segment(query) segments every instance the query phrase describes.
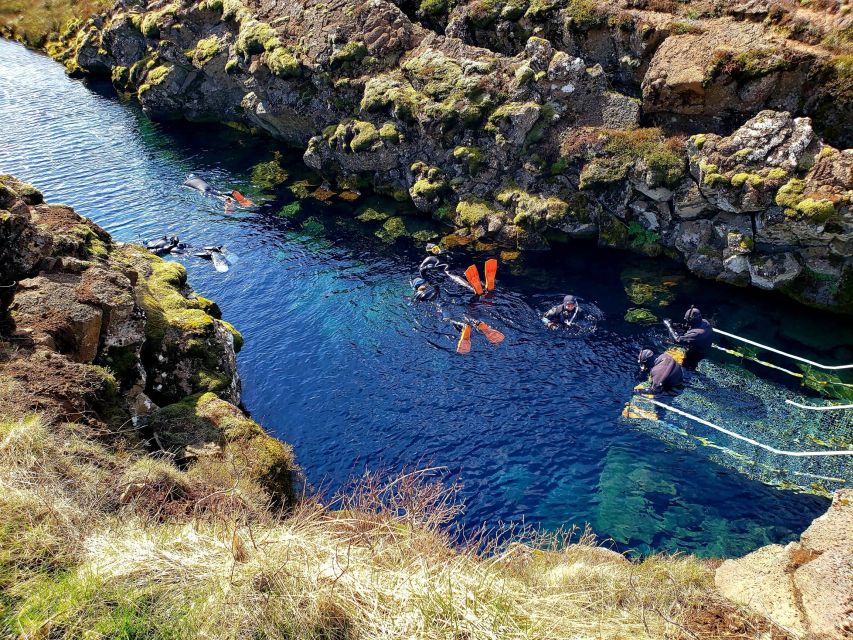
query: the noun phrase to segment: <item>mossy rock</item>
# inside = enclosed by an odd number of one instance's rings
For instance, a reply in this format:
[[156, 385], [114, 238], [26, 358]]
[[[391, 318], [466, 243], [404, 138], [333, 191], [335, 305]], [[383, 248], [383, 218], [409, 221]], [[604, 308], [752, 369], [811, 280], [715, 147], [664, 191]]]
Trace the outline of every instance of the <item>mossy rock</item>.
[[266, 54], [266, 64], [272, 73], [277, 76], [285, 78], [298, 77], [301, 75], [301, 68], [300, 64], [293, 54], [287, 49], [281, 46], [277, 46]]
[[387, 220], [391, 217], [389, 213], [378, 210], [372, 207], [366, 207], [357, 212], [356, 218], [358, 221], [367, 223], [372, 222], [383, 222]]
[[494, 208], [484, 200], [476, 199], [463, 199], [456, 205], [456, 221], [460, 226], [469, 227], [475, 226], [486, 220], [488, 216], [497, 212]]
[[303, 232], [311, 236], [322, 236], [326, 230], [325, 225], [317, 218], [312, 216], [306, 219], [301, 226]]
[[648, 310], [643, 308], [629, 308], [624, 317], [625, 321], [636, 324], [653, 324], [658, 322], [659, 320], [655, 314]]
[[638, 279], [632, 279], [625, 284], [625, 292], [631, 302], [637, 305], [648, 305], [652, 304], [661, 307], [665, 307], [672, 303], [674, 299], [674, 294], [670, 288], [663, 284], [652, 283], [647, 281], [642, 281]]
[[277, 214], [279, 217], [288, 218], [297, 218], [302, 211], [302, 206], [300, 202], [296, 201], [283, 206]]
[[470, 173], [475, 174], [483, 162], [485, 157], [485, 156], [481, 148], [469, 146], [458, 146], [454, 148], [453, 153], [454, 157], [467, 163]]
[[350, 142], [350, 148], [354, 153], [373, 150], [381, 145], [379, 132], [375, 126], [370, 122], [356, 120], [353, 125], [354, 136]]
[[214, 35], [207, 38], [202, 39], [197, 42], [191, 56], [193, 62], [200, 66], [204, 65], [215, 57], [221, 51], [221, 45], [217, 36]]
[[393, 217], [386, 220], [381, 229], [378, 230], [375, 234], [381, 241], [388, 243], [392, 243], [401, 237], [407, 235], [407, 232], [404, 219], [400, 217]]
[[379, 129], [379, 135], [383, 141], [395, 144], [400, 143], [400, 134], [394, 123], [390, 122], [385, 122]]
[[235, 45], [236, 51], [240, 54], [247, 57], [253, 55], [262, 53], [265, 51], [273, 51], [281, 45], [275, 31], [269, 24], [255, 20], [250, 19], [242, 21]]
[[352, 41], [347, 43], [342, 47], [333, 51], [330, 60], [332, 66], [340, 65], [347, 62], [357, 62], [362, 60], [368, 53], [367, 47], [360, 41]]
[[281, 164], [282, 156], [280, 152], [275, 152], [273, 159], [267, 162], [260, 163], [254, 166], [251, 173], [251, 180], [254, 185], [265, 190], [270, 190], [274, 189], [282, 184], [287, 180], [289, 175], [287, 170], [283, 168]]

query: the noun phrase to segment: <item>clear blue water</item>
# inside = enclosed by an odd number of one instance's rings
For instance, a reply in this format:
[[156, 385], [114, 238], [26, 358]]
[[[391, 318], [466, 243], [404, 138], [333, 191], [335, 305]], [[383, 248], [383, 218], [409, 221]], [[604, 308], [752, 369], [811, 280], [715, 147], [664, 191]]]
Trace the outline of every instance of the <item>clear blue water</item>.
[[[458, 317], [466, 311], [487, 319], [508, 336], [497, 349], [475, 335], [473, 352], [464, 358], [454, 353], [456, 335], [431, 305], [411, 306], [408, 279], [424, 253], [410, 243], [384, 244], [350, 215], [358, 204], [306, 202], [303, 207], [325, 227], [302, 229], [299, 223], [274, 214], [294, 198], [287, 189], [266, 196], [250, 184], [250, 167], [273, 156], [274, 143], [220, 127], [151, 124], [134, 103], [119, 99], [107, 85], [69, 80], [59, 65], [16, 44], [0, 41], [0, 170], [38, 185], [49, 201], [69, 204], [127, 242], [173, 233], [196, 245], [223, 244], [241, 257], [229, 273], [219, 274], [205, 261], [184, 259], [195, 289], [219, 302], [225, 317], [241, 329], [247, 342], [239, 357], [246, 408], [271, 431], [292, 444], [311, 484], [331, 491], [366, 468], [438, 465], [463, 482], [467, 524], [521, 522], [550, 528], [588, 524], [621, 547], [638, 551], [679, 550], [722, 556], [740, 554], [767, 543], [789, 541], [829, 504], [825, 498], [775, 489], [713, 462], [702, 451], [677, 448], [618, 419], [635, 381], [635, 354], [641, 345], [660, 337], [659, 330], [630, 325], [621, 319], [629, 303], [623, 281], [633, 275], [674, 281], [672, 315], [694, 300], [724, 326], [827, 361], [853, 360], [849, 323], [776, 298], [696, 281], [676, 266], [577, 244], [553, 254], [529, 257], [499, 271], [499, 292], [489, 305], [469, 306], [462, 300], [445, 301], [444, 313]], [[607, 316], [593, 336], [578, 337], [543, 330], [537, 314], [569, 291], [597, 302]], [[217, 203], [178, 186], [191, 170], [218, 186], [236, 187], [268, 206], [230, 216]], [[303, 170], [299, 152], [280, 149], [294, 181]], [[456, 267], [464, 267], [472, 257], [455, 255]]]

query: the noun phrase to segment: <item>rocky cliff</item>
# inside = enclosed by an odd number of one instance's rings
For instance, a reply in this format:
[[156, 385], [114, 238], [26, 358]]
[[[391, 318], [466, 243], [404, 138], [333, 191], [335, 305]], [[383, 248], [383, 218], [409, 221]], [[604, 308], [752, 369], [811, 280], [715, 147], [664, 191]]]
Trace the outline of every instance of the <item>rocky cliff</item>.
[[453, 227], [463, 243], [473, 240], [526, 249], [544, 249], [573, 238], [592, 237], [603, 245], [674, 256], [702, 277], [781, 291], [810, 304], [853, 313], [853, 151], [841, 149], [853, 140], [850, 15], [845, 6], [826, 4], [808, 9], [781, 0], [715, 4], [636, 0], [596, 3], [586, 0], [425, 2], [339, 1], [212, 0], [147, 4], [122, 0], [109, 12], [71, 25], [44, 46], [74, 74], [108, 75], [119, 90], [135, 94], [151, 118], [242, 122], [305, 150], [305, 162], [345, 187], [367, 186], [412, 202], [423, 212]]
[[[236, 498], [263, 509], [270, 501], [283, 505], [293, 501], [298, 472], [289, 447], [268, 436], [238, 408], [241, 390], [235, 355], [243, 341], [238, 331], [221, 319], [217, 304], [194, 293], [186, 281], [186, 271], [179, 263], [163, 261], [138, 246], [115, 243], [105, 231], [64, 205], [45, 204], [38, 190], [7, 176], [0, 176], [0, 386], [0, 414], [7, 416], [38, 414], [56, 427], [73, 422], [92, 436], [142, 455], [155, 451], [189, 469], [200, 465], [224, 487], [231, 487], [234, 461], [239, 461], [243, 492]], [[129, 491], [144, 491], [142, 487], [124, 487]]]

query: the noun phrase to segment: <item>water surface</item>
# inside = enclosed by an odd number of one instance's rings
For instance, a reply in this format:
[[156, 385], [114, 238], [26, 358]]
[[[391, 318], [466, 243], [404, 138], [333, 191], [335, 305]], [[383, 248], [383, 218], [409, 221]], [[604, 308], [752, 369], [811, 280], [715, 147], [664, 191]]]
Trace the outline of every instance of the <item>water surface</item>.
[[[294, 197], [286, 188], [266, 195], [250, 183], [251, 166], [270, 159], [277, 148], [272, 142], [220, 127], [152, 124], [133, 103], [118, 98], [107, 85], [69, 80], [57, 63], [12, 43], [0, 42], [0, 169], [39, 186], [48, 201], [70, 204], [125, 242], [172, 233], [196, 245], [224, 244], [241, 258], [227, 274], [216, 273], [204, 260], [183, 259], [196, 290], [214, 299], [247, 339], [239, 358], [246, 408], [270, 430], [293, 445], [311, 484], [331, 490], [366, 468], [438, 465], [463, 482], [467, 524], [521, 522], [552, 528], [587, 523], [625, 549], [690, 551], [707, 555], [737, 555], [767, 543], [790, 541], [829, 504], [825, 498], [776, 489], [712, 461], [702, 447], [686, 450], [618, 418], [635, 382], [635, 358], [639, 347], [660, 339], [660, 331], [628, 324], [621, 319], [629, 305], [624, 286], [636, 276], [672, 282], [669, 311], [674, 317], [695, 301], [722, 326], [825, 361], [853, 361], [851, 332], [839, 319], [769, 296], [696, 281], [677, 266], [578, 244], [551, 254], [529, 257], [500, 269], [498, 293], [491, 301], [471, 304], [462, 296], [445, 300], [441, 307], [410, 305], [408, 280], [424, 253], [417, 243], [385, 244], [373, 236], [374, 227], [351, 219], [359, 203], [305, 201], [298, 220], [276, 215]], [[607, 316], [592, 337], [544, 331], [537, 315], [568, 291], [595, 301]], [[191, 170], [219, 187], [234, 186], [267, 206], [227, 216], [219, 205], [179, 186]], [[508, 336], [497, 349], [476, 334], [471, 355], [455, 355], [456, 332], [443, 318], [467, 313], [485, 318]], [[304, 173], [299, 152], [280, 149], [295, 182]], [[488, 255], [454, 255], [457, 269]], [[793, 398], [793, 387], [778, 385], [771, 392]], [[748, 405], [737, 418], [750, 421]]]

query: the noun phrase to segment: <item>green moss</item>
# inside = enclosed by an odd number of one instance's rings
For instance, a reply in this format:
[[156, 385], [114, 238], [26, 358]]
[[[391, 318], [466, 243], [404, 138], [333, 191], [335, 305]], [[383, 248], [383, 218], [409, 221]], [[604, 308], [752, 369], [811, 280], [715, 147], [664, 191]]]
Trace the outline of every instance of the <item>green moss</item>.
[[470, 172], [475, 173], [482, 163], [484, 159], [483, 151], [479, 147], [461, 146], [454, 147], [453, 153], [454, 157], [467, 162]]
[[213, 11], [217, 12], [222, 13], [224, 8], [223, 0], [204, 0], [199, 3], [199, 9], [203, 11]]
[[316, 217], [312, 216], [303, 221], [301, 228], [307, 234], [313, 236], [320, 236], [324, 234], [326, 230], [325, 225]]
[[236, 42], [236, 51], [243, 56], [248, 56], [274, 50], [281, 45], [275, 31], [269, 24], [250, 19], [242, 21]]
[[733, 77], [737, 82], [744, 83], [771, 74], [791, 69], [793, 65], [792, 59], [784, 49], [770, 48], [751, 49], [739, 54], [733, 51], [722, 49], [715, 51], [712, 55], [705, 73], [705, 82], [709, 83], [723, 73]]
[[420, 197], [431, 200], [439, 196], [446, 187], [446, 183], [442, 180], [431, 180], [428, 178], [422, 178], [417, 180], [411, 188], [410, 192], [413, 197]]
[[428, 17], [443, 15], [448, 9], [448, 0], [421, 0], [419, 11], [421, 15]]
[[629, 169], [639, 160], [645, 163], [647, 179], [652, 187], [661, 186], [674, 187], [685, 174], [686, 162], [676, 141], [666, 139], [658, 128], [646, 128], [625, 131], [607, 130], [602, 131], [603, 141], [600, 154], [583, 168], [580, 177], [580, 189], [588, 189], [595, 185], [604, 185], [624, 180], [627, 176]]
[[766, 178], [772, 180], [782, 180], [786, 178], [788, 174], [784, 169], [778, 168], [774, 168], [767, 172]]
[[179, 7], [178, 3], [173, 3], [158, 11], [148, 13], [144, 15], [139, 23], [139, 29], [147, 38], [158, 38], [160, 34], [159, 22], [163, 17], [176, 14]]
[[631, 222], [628, 226], [628, 242], [632, 248], [645, 254], [655, 256], [660, 254], [661, 250], [660, 244], [661, 238], [660, 234], [654, 231], [646, 229], [645, 227], [637, 222]]
[[249, 16], [249, 11], [240, 0], [221, 0], [222, 4], [222, 20], [232, 20], [235, 22], [240, 23]]
[[725, 176], [721, 174], [717, 173], [707, 173], [703, 179], [703, 183], [707, 186], [721, 186], [729, 184], [729, 179]]
[[366, 83], [363, 96], [359, 108], [364, 111], [376, 112], [390, 107], [393, 115], [402, 120], [412, 121], [420, 111], [425, 101], [423, 97], [414, 89], [408, 81], [396, 75], [389, 76], [384, 75], [370, 78]]
[[385, 122], [379, 129], [379, 135], [383, 141], [389, 142], [395, 144], [399, 143], [400, 139], [400, 135], [394, 123], [390, 122]]
[[391, 217], [389, 213], [380, 211], [371, 207], [367, 207], [360, 212], [356, 217], [358, 221], [367, 223], [369, 222], [384, 221]]
[[637, 324], [652, 324], [658, 322], [657, 316], [649, 310], [641, 308], [629, 308], [624, 317], [625, 321]]
[[456, 215], [458, 224], [468, 227], [475, 226], [484, 220], [495, 211], [489, 204], [482, 200], [476, 199], [463, 199], [456, 205]]
[[146, 262], [151, 275], [140, 279], [136, 292], [137, 302], [146, 313], [146, 337], [156, 344], [162, 341], [170, 327], [191, 333], [208, 334], [214, 327], [214, 318], [203, 310], [204, 304], [182, 295], [181, 290], [186, 284], [186, 269], [178, 263], [166, 261], [128, 245], [126, 251], [130, 253], [129, 263], [139, 271], [144, 273]]
[[273, 160], [257, 164], [252, 170], [251, 177], [252, 183], [262, 189], [271, 190], [283, 184], [287, 179], [289, 174], [281, 165], [282, 156], [280, 152], [275, 152]]
[[748, 184], [753, 187], [757, 187], [763, 185], [764, 179], [759, 175], [754, 173], [740, 172], [731, 177], [731, 185], [734, 187], [740, 187], [745, 184]]
[[166, 78], [173, 68], [165, 65], [160, 65], [149, 70], [146, 76], [146, 84], [153, 86], [160, 85]]
[[834, 203], [830, 200], [822, 199], [805, 198], [797, 204], [795, 208], [798, 213], [815, 222], [819, 223], [824, 222], [834, 215], [836, 211]]
[[127, 86], [130, 76], [128, 68], [123, 66], [117, 65], [111, 70], [111, 78], [113, 85], [120, 89], [124, 89]]
[[198, 65], [203, 65], [210, 61], [213, 57], [219, 53], [220, 49], [220, 44], [219, 39], [215, 36], [210, 36], [210, 37], [202, 39], [198, 41], [191, 57]]
[[582, 31], [587, 31], [606, 25], [608, 15], [601, 4], [595, 0], [568, 0], [565, 10], [565, 13], [572, 18], [572, 23], [575, 28]]
[[707, 134], [698, 134], [691, 136], [690, 141], [695, 145], [697, 149], [701, 149], [705, 143], [707, 139]]
[[237, 69], [239, 65], [239, 61], [235, 58], [230, 58], [226, 63], [224, 68], [225, 72], [229, 74], [233, 72]]
[[293, 54], [284, 47], [278, 46], [266, 54], [266, 64], [273, 74], [280, 77], [298, 77], [301, 72], [300, 64]]
[[580, 173], [579, 190], [587, 190], [598, 186], [610, 184], [624, 180], [627, 176], [630, 164], [621, 158], [595, 158], [584, 166]]
[[386, 220], [381, 229], [376, 232], [376, 236], [385, 242], [391, 243], [395, 241], [399, 238], [406, 235], [407, 233], [405, 222], [402, 217], [393, 217]]
[[353, 152], [369, 151], [373, 149], [380, 139], [380, 134], [376, 127], [371, 122], [356, 120], [353, 124], [354, 136], [350, 142], [350, 147]]
[[795, 209], [798, 203], [803, 199], [803, 195], [805, 184], [803, 180], [795, 178], [791, 178], [786, 184], [779, 188], [775, 197], [776, 204], [782, 207]]
[[357, 62], [362, 60], [368, 53], [367, 47], [360, 41], [352, 41], [347, 43], [342, 47], [334, 51], [330, 58], [330, 62], [333, 66], [342, 64], [346, 62]]
[[302, 206], [300, 202], [296, 201], [285, 205], [281, 208], [277, 214], [279, 217], [290, 218], [295, 218], [300, 214], [302, 210]]

